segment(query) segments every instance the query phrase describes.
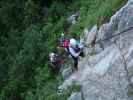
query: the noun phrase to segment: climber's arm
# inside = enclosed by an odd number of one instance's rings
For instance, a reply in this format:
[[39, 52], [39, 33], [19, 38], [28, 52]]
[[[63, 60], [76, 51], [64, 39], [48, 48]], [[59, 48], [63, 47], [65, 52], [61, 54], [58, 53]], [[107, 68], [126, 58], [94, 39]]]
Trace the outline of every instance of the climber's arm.
[[72, 56], [77, 57], [80, 55], [81, 51], [80, 50], [77, 54], [72, 48], [70, 48], [70, 52]]

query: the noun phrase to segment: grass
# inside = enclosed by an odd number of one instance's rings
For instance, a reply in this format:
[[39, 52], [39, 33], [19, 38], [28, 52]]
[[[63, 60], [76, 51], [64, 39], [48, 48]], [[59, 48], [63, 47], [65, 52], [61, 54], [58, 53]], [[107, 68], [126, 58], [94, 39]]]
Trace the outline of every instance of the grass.
[[90, 28], [94, 25], [97, 24], [99, 26], [104, 23], [108, 22], [111, 16], [119, 9], [128, 1], [126, 0], [83, 0], [85, 1], [80, 1], [81, 3], [80, 12], [80, 16], [77, 23], [71, 27], [70, 32], [71, 30], [71, 33], [81, 32], [82, 34], [82, 30], [86, 27]]

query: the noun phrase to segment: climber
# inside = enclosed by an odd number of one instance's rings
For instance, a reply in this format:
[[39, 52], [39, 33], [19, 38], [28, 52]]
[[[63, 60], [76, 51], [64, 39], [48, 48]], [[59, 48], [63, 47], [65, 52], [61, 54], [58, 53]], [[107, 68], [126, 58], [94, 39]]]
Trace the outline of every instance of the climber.
[[77, 41], [73, 38], [69, 40], [71, 41], [70, 42], [68, 50], [69, 54], [70, 54], [74, 61], [74, 69], [78, 70], [78, 60], [79, 56], [85, 57], [84, 56], [83, 50], [84, 46], [83, 47], [82, 43], [77, 44]]
[[62, 63], [61, 58], [62, 57], [58, 56], [60, 55], [55, 52], [51, 52], [49, 55], [49, 58], [50, 60], [53, 73], [58, 74], [58, 73], [60, 69], [60, 64]]
[[68, 58], [68, 54], [67, 49], [69, 46], [70, 39], [68, 38], [66, 34], [63, 34], [66, 32], [62, 33], [60, 38], [59, 39], [59, 45], [57, 47], [59, 54], [62, 55], [63, 59], [67, 59]]
[[67, 48], [69, 43], [69, 38], [63, 33], [62, 33], [60, 38], [59, 39], [59, 47]]

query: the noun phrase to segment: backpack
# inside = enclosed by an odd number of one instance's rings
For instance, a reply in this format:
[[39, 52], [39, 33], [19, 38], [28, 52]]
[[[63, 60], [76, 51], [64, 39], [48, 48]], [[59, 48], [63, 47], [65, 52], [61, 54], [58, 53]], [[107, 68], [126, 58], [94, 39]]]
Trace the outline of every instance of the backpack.
[[63, 46], [64, 48], [68, 48], [70, 43], [70, 40], [69, 39], [65, 39], [63, 43]]

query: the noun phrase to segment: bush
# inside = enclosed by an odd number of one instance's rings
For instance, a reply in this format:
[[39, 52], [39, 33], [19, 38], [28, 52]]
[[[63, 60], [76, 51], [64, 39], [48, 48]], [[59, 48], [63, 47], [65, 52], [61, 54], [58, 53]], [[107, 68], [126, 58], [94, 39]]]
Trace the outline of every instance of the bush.
[[72, 33], [81, 32], [85, 26], [86, 27], [91, 28], [92, 26], [96, 24], [100, 26], [102, 24], [108, 21], [111, 16], [124, 4], [126, 4], [124, 3], [128, 0], [91, 0], [87, 1], [81, 1], [80, 12], [80, 16], [77, 23], [71, 27], [71, 31]]

